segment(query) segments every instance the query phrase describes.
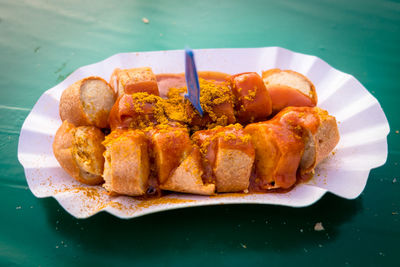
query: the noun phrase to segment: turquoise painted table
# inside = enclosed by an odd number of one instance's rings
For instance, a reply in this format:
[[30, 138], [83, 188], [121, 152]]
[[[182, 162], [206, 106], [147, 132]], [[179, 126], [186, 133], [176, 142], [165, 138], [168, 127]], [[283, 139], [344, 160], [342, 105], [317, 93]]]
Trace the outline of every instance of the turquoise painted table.
[[[400, 44], [400, 3], [396, 1], [204, 1], [68, 1], [20, 1], [0, 0], [0, 139], [0, 265], [54, 266], [59, 265], [153, 265], [246, 265], [291, 266], [295, 265], [354, 266], [399, 266], [398, 252], [400, 240], [400, 130], [399, 108]], [[353, 75], [379, 100], [389, 120], [391, 131], [388, 137], [389, 155], [386, 164], [370, 173], [368, 184], [360, 197], [354, 200], [344, 200], [328, 193], [315, 205], [302, 209], [262, 205], [240, 205], [205, 207], [169, 211], [130, 220], [121, 220], [103, 212], [86, 220], [78, 220], [68, 214], [52, 199], [36, 199], [28, 189], [23, 170], [17, 159], [17, 146], [21, 124], [41, 94], [61, 81], [78, 67], [96, 62], [120, 52], [180, 49], [187, 45], [196, 48], [249, 47], [280, 46], [299, 52], [318, 56], [336, 68]], [[321, 221], [326, 231], [315, 232], [314, 224]]]

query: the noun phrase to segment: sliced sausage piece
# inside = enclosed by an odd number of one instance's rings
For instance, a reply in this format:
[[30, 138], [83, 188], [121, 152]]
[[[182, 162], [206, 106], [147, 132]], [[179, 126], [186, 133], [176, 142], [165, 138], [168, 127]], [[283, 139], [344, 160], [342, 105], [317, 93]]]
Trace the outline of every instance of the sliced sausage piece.
[[336, 120], [334, 116], [329, 115], [327, 111], [317, 107], [312, 108], [310, 107], [289, 107], [284, 109], [275, 116], [274, 120], [293, 128], [293, 130], [302, 131], [303, 138], [305, 139], [305, 150], [300, 163], [300, 170], [302, 174], [312, 172], [316, 165], [328, 156], [338, 143], [340, 138]]
[[304, 149], [305, 145], [301, 136], [284, 125], [277, 123], [265, 122], [249, 124], [245, 128], [245, 132], [249, 134], [255, 149], [256, 157], [255, 165], [256, 171], [256, 177], [255, 181], [263, 189], [267, 189], [282, 188], [286, 189], [292, 187], [296, 182], [296, 174]]
[[249, 72], [247, 73], [242, 73], [234, 75], [229, 78], [230, 82], [232, 91], [235, 96], [235, 113], [238, 121], [245, 124], [257, 121], [264, 120], [271, 114], [272, 110], [271, 98], [267, 90], [261, 77], [257, 73], [253, 72]]

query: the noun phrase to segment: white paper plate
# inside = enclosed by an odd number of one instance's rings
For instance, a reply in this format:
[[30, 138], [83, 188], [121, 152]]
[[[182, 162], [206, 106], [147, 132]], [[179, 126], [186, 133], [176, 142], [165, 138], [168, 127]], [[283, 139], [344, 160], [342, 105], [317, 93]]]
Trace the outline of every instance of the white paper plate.
[[291, 69], [306, 75], [316, 86], [320, 106], [336, 117], [339, 123], [340, 141], [334, 153], [317, 167], [315, 177], [307, 183], [298, 185], [289, 193], [245, 194], [228, 194], [210, 197], [177, 194], [169, 195], [157, 200], [143, 201], [123, 196], [109, 197], [100, 186], [87, 186], [77, 182], [67, 175], [59, 165], [52, 153], [52, 144], [55, 132], [61, 124], [58, 108], [61, 92], [74, 82], [87, 76], [96, 75], [108, 80], [114, 68], [127, 68], [150, 66], [155, 73], [175, 73], [184, 72], [184, 55], [182, 50], [118, 54], [98, 63], [79, 68], [61, 83], [47, 91], [42, 95], [26, 119], [21, 130], [19, 142], [18, 157], [25, 170], [25, 174], [30, 189], [36, 197], [55, 197], [62, 207], [75, 217], [85, 218], [103, 210], [121, 218], [131, 218], [154, 212], [178, 208], [206, 205], [241, 203], [273, 204], [295, 207], [304, 207], [316, 202], [328, 191], [348, 199], [356, 198], [364, 190], [370, 170], [384, 164], [387, 157], [387, 136], [390, 130], [386, 117], [378, 101], [352, 76], [336, 70], [317, 57], [293, 52], [277, 47], [243, 49], [207, 49], [195, 50], [197, 69], [219, 71], [232, 74], [252, 71], [259, 72], [272, 68]]

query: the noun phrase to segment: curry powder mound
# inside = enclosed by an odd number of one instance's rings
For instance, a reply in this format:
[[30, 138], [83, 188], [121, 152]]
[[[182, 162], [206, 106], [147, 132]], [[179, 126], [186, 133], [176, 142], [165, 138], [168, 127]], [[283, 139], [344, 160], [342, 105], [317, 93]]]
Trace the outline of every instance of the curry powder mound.
[[[187, 113], [186, 105], [191, 105], [189, 101], [185, 99], [184, 94], [187, 90], [185, 86], [178, 88], [170, 88], [167, 94], [167, 98], [162, 98], [158, 96], [149, 94], [145, 92], [135, 93], [131, 95], [133, 104], [132, 109], [138, 115], [132, 123], [131, 128], [147, 130], [152, 127], [163, 128], [163, 125], [174, 125], [182, 127], [188, 127], [191, 119]], [[210, 117], [212, 122], [207, 125], [207, 129], [220, 125], [224, 126], [228, 124], [228, 119], [226, 115], [222, 114], [216, 114], [213, 109], [218, 105], [227, 103], [233, 107], [233, 95], [227, 83], [218, 83], [200, 78], [199, 80], [200, 88], [200, 103], [206, 114]], [[190, 130], [195, 131], [201, 129], [194, 125]]]

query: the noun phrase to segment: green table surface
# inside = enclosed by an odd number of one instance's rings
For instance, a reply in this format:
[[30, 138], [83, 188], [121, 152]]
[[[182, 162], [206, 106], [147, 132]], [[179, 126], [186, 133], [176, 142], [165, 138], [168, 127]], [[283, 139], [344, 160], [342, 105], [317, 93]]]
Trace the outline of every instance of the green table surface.
[[[202, 266], [207, 265], [246, 265], [291, 266], [295, 265], [346, 266], [399, 266], [400, 224], [400, 140], [399, 97], [400, 59], [400, 1], [297, 1], [293, 0], [275, 1], [160, 1], [98, 1], [0, 0], [0, 215], [0, 265], [54, 266], [59, 265], [178, 265]], [[22, 123], [42, 93], [60, 82], [72, 72], [81, 66], [97, 62], [117, 53], [174, 49], [181, 49], [186, 45], [195, 48], [225, 48], [279, 46], [298, 52], [316, 55], [338, 69], [355, 76], [380, 102], [390, 123], [391, 131], [388, 137], [389, 155], [385, 165], [371, 171], [367, 185], [361, 196], [354, 200], [345, 200], [328, 193], [316, 204], [306, 208], [294, 208], [264, 205], [233, 205], [191, 208], [158, 213], [124, 221], [104, 212], [83, 220], [76, 219], [63, 210], [53, 198], [36, 199], [28, 188], [23, 169], [17, 159], [18, 138]], [[326, 231], [315, 232], [314, 224], [321, 221]], [[142, 17], [150, 19], [148, 24], [143, 23]]]

